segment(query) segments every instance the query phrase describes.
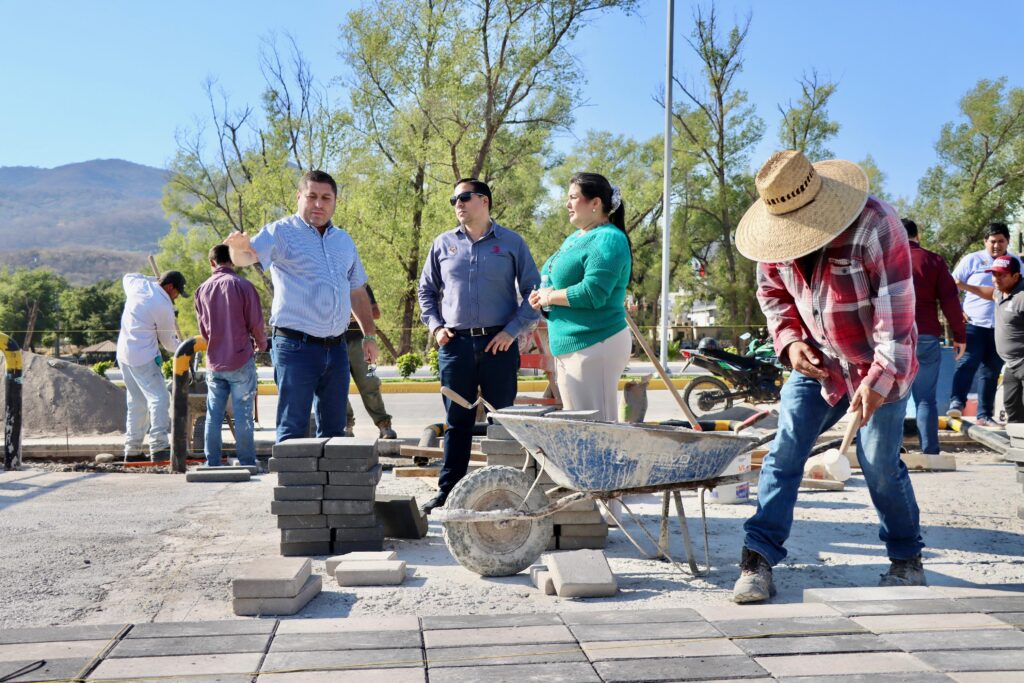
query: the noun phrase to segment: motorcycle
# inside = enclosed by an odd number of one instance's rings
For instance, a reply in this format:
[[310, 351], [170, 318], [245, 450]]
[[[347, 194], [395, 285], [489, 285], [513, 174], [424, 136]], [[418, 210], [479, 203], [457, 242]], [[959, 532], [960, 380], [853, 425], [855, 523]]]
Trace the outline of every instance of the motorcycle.
[[752, 403], [770, 403], [779, 401], [783, 378], [783, 370], [777, 359], [770, 341], [753, 340], [748, 348], [748, 355], [738, 355], [720, 349], [715, 345], [701, 344], [697, 350], [687, 350], [682, 352], [688, 367], [691, 363], [712, 373], [712, 376], [699, 376], [688, 383], [683, 394], [683, 399], [696, 417], [728, 409], [735, 401], [746, 400]]

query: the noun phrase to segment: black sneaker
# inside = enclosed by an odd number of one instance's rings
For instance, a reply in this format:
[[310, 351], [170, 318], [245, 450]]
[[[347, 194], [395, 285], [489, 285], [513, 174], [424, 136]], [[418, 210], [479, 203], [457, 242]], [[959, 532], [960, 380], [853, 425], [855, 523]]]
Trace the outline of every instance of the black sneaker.
[[762, 602], [775, 595], [776, 591], [773, 579], [771, 566], [765, 558], [756, 552], [744, 547], [742, 551], [740, 566], [741, 574], [734, 587], [733, 601], [739, 603]]
[[170, 461], [171, 457], [171, 453], [170, 449], [161, 449], [151, 454], [151, 461], [154, 462]]
[[887, 573], [880, 575], [879, 587], [901, 586], [927, 586], [927, 581], [924, 573], [921, 554], [913, 558], [905, 560], [890, 559], [891, 564]]
[[127, 455], [124, 457], [123, 462], [133, 463], [138, 462], [146, 462], [150, 460], [147, 455], [140, 453], [136, 453], [138, 454]]
[[424, 503], [421, 507], [421, 511], [424, 515], [428, 515], [436, 508], [444, 506], [447, 498], [447, 494], [439, 491], [436, 495]]

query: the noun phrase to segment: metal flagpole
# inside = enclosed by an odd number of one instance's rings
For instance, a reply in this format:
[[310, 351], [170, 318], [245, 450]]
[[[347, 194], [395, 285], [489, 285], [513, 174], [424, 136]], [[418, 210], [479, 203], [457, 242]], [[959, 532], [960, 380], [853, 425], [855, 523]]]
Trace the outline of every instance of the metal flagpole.
[[667, 0], [667, 32], [666, 65], [665, 110], [663, 189], [663, 233], [661, 287], [660, 360], [663, 367], [668, 368], [668, 330], [670, 277], [669, 279], [671, 214], [672, 125], [672, 92], [673, 56], [674, 0]]

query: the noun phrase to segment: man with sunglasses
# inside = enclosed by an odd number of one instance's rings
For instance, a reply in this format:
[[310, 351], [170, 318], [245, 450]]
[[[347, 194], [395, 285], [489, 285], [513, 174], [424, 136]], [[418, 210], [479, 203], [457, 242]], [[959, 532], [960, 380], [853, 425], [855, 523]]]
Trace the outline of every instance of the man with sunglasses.
[[[451, 201], [459, 225], [435, 238], [422, 271], [418, 291], [423, 320], [439, 347], [439, 367], [441, 383], [471, 403], [479, 394], [497, 410], [512, 405], [516, 395], [520, 352], [515, 338], [539, 318], [528, 302], [529, 293], [540, 283], [539, 273], [525, 241], [516, 233], [498, 224], [491, 217], [492, 199], [488, 184], [473, 178], [463, 178], [456, 183]], [[444, 440], [444, 463], [439, 479], [439, 491], [422, 508], [425, 514], [443, 505], [454, 486], [467, 473], [476, 409], [466, 409], [445, 397], [447, 431]]]

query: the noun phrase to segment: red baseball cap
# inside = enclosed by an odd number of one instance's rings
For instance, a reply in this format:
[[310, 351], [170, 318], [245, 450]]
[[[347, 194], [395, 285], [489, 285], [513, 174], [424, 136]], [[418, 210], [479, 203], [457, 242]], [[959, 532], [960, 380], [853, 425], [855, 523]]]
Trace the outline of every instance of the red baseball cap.
[[1016, 257], [1009, 255], [1005, 255], [999, 257], [994, 260], [991, 267], [985, 270], [985, 272], [992, 273], [1004, 273], [1015, 274], [1021, 272], [1021, 266], [1019, 261]]

